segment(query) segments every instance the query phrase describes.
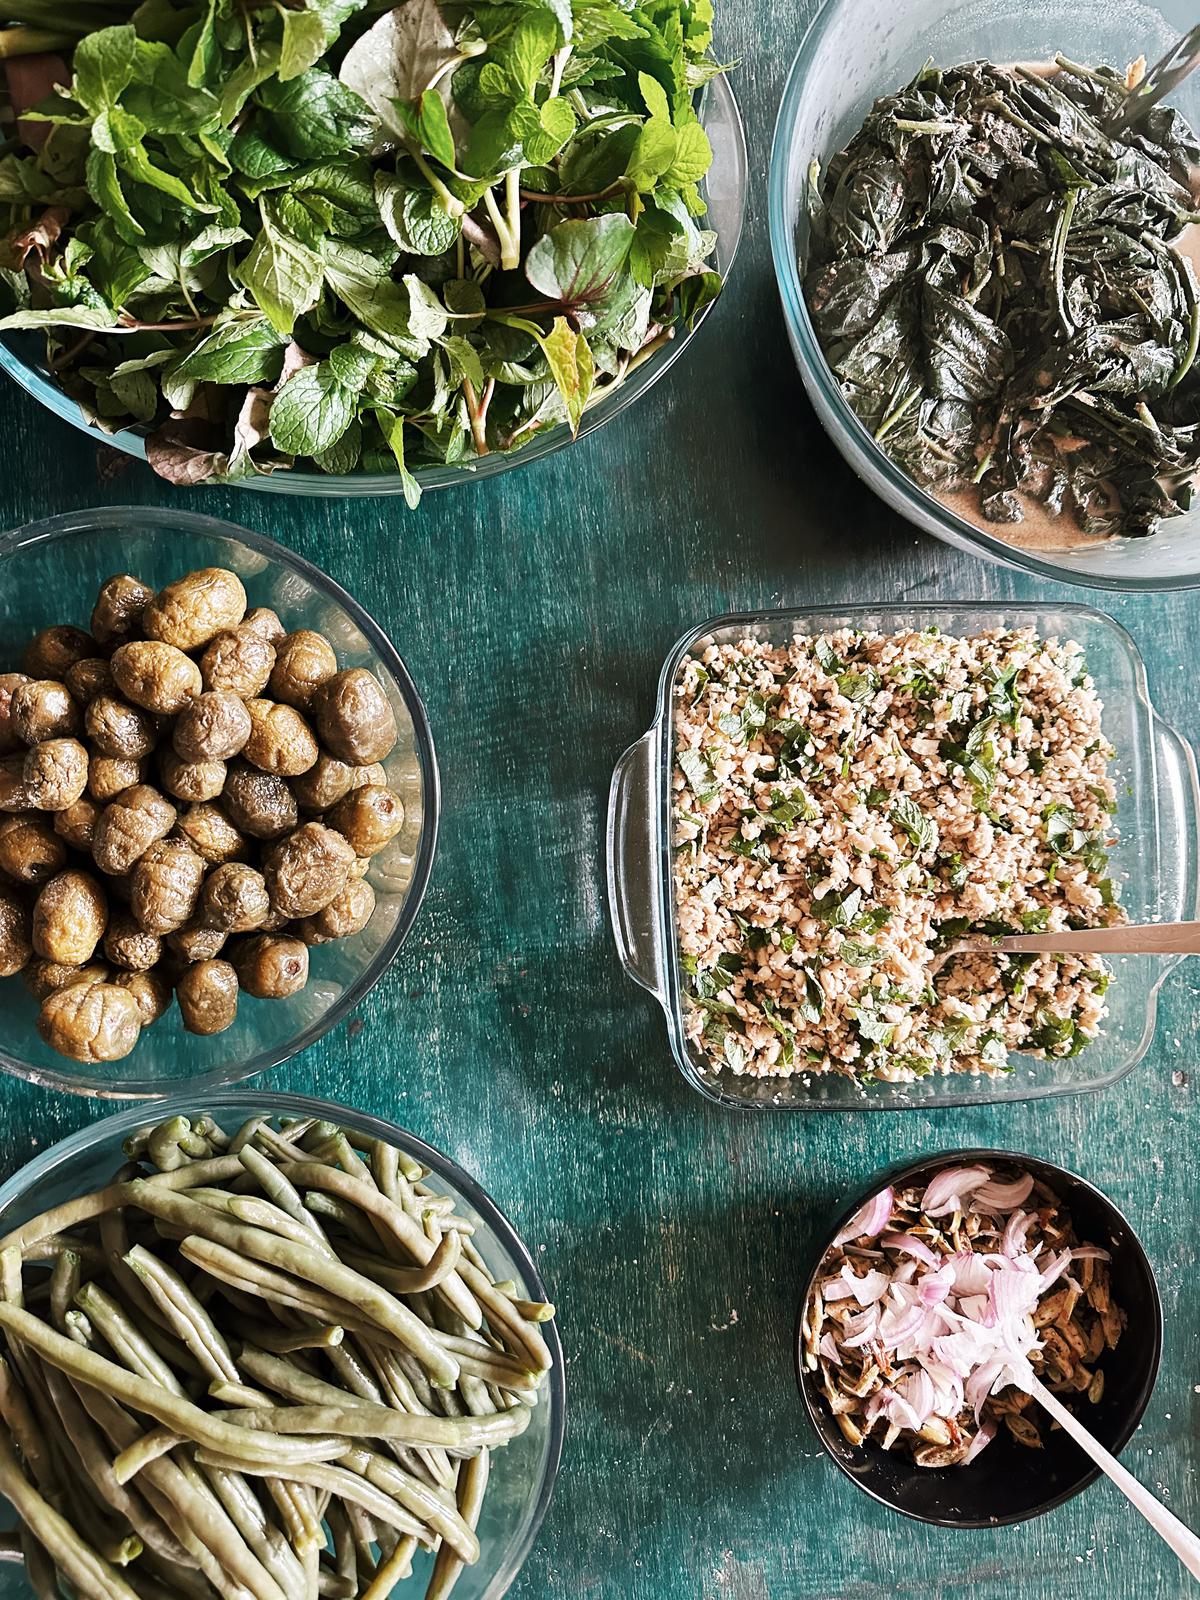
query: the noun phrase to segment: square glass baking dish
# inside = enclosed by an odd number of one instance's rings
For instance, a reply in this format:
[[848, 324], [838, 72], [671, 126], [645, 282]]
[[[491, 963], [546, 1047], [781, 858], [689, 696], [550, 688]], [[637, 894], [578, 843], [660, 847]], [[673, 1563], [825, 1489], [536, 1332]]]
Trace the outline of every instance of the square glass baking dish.
[[1188, 743], [1153, 710], [1144, 665], [1131, 636], [1111, 618], [1089, 607], [1071, 604], [963, 603], [937, 605], [891, 605], [778, 610], [716, 616], [683, 635], [662, 667], [654, 724], [618, 761], [610, 790], [607, 833], [608, 897], [618, 953], [627, 973], [656, 997], [665, 1010], [673, 1054], [687, 1081], [710, 1100], [738, 1108], [820, 1110], [927, 1108], [1042, 1098], [1105, 1087], [1126, 1074], [1144, 1055], [1153, 1039], [1158, 989], [1182, 956], [1130, 956], [1114, 960], [1104, 1031], [1075, 1057], [1050, 1061], [1012, 1053], [1009, 1073], [992, 1077], [953, 1075], [904, 1084], [862, 1083], [838, 1075], [761, 1078], [714, 1071], [685, 1034], [670, 841], [671, 777], [674, 763], [673, 686], [686, 658], [713, 643], [730, 643], [748, 637], [776, 644], [842, 627], [889, 632], [936, 627], [950, 634], [968, 634], [990, 629], [1031, 627], [1043, 638], [1075, 639], [1083, 648], [1104, 707], [1104, 730], [1117, 752], [1113, 768], [1119, 800], [1117, 841], [1109, 864], [1130, 919], [1136, 923], [1200, 918], [1200, 793], [1195, 755]]

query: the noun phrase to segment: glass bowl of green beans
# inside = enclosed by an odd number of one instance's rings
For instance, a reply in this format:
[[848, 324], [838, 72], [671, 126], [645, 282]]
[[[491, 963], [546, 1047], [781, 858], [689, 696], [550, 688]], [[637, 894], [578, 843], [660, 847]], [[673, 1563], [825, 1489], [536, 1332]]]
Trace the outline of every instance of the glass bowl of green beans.
[[[78, 1132], [41, 1154], [0, 1187], [1, 1333], [0, 1408], [10, 1428], [0, 1458], [0, 1600], [24, 1600], [41, 1591], [26, 1571], [13, 1498], [47, 1473], [74, 1533], [119, 1561], [114, 1596], [153, 1600], [214, 1592], [165, 1562], [153, 1532], [189, 1539], [204, 1524], [204, 1560], [248, 1561], [249, 1592], [305, 1600], [296, 1551], [266, 1460], [304, 1493], [319, 1536], [319, 1563], [305, 1569], [313, 1594], [405, 1600], [501, 1600], [529, 1554], [552, 1495], [564, 1434], [565, 1390], [561, 1347], [537, 1267], [508, 1220], [474, 1179], [422, 1140], [374, 1116], [300, 1096], [242, 1091], [133, 1108]], [[408, 1576], [379, 1575], [398, 1536], [377, 1510], [379, 1487], [435, 1520], [464, 1507], [466, 1469], [483, 1454], [486, 1486], [469, 1521], [478, 1542], [478, 1560], [449, 1563], [450, 1537], [417, 1539]], [[389, 1416], [397, 1429], [434, 1422], [446, 1449], [393, 1448], [400, 1431], [364, 1439], [328, 1408], [318, 1422], [354, 1447], [317, 1462], [328, 1440], [303, 1439], [302, 1409], [339, 1403], [345, 1415]], [[342, 1309], [341, 1326], [326, 1325], [330, 1272], [364, 1273], [414, 1316], [411, 1325], [381, 1336], [369, 1288]], [[259, 1453], [221, 1476], [205, 1428], [250, 1419], [269, 1394], [278, 1407], [255, 1432], [233, 1429]], [[96, 1439], [104, 1448], [101, 1476], [113, 1466], [140, 1495], [132, 1521], [97, 1488]], [[126, 1162], [137, 1163], [142, 1182], [121, 1191], [120, 1209], [85, 1202], [111, 1184]], [[429, 1389], [429, 1356], [411, 1356], [433, 1338], [435, 1361], [455, 1352], [462, 1372]], [[484, 1319], [476, 1339], [449, 1314], [458, 1294], [476, 1297]], [[534, 1398], [505, 1391], [505, 1364], [540, 1368]], [[13, 1415], [13, 1389], [32, 1395], [33, 1429]], [[375, 1545], [351, 1516], [359, 1499], [374, 1510]], [[177, 1436], [169, 1453], [154, 1454], [155, 1421]], [[437, 1282], [421, 1293], [401, 1286], [416, 1271]], [[89, 1391], [73, 1366], [98, 1359]], [[23, 1316], [32, 1335], [16, 1343], [10, 1318]], [[216, 1493], [231, 1522], [213, 1529]], [[476, 1431], [504, 1444], [480, 1451]], [[120, 1385], [155, 1382], [131, 1398]], [[252, 1519], [265, 1519], [265, 1545]], [[71, 1206], [43, 1224], [47, 1210]]]

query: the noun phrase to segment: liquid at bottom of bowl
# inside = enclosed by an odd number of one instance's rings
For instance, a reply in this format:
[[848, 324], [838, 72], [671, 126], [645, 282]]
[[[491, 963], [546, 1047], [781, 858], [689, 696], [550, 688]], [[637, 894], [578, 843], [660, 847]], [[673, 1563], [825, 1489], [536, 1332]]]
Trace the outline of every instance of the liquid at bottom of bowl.
[[[158, 1106], [133, 1108], [81, 1131], [42, 1154], [0, 1188], [0, 1237], [53, 1206], [103, 1186], [122, 1163], [121, 1142], [133, 1131], [175, 1115], [207, 1111], [230, 1132], [254, 1115], [295, 1117], [315, 1115], [391, 1142], [430, 1169], [429, 1185], [456, 1198], [458, 1214], [474, 1224], [474, 1241], [497, 1280], [513, 1278], [528, 1299], [547, 1298], [535, 1264], [510, 1223], [478, 1183], [444, 1155], [407, 1132], [367, 1114], [301, 1096], [244, 1092], [213, 1096], [177, 1097]], [[550, 1501], [561, 1455], [565, 1415], [565, 1386], [562, 1349], [553, 1321], [541, 1327], [555, 1360], [526, 1433], [495, 1454], [479, 1527], [480, 1562], [464, 1571], [454, 1591], [455, 1600], [498, 1600], [507, 1592], [528, 1555]], [[0, 1563], [0, 1600], [34, 1600], [22, 1566]], [[395, 1590], [395, 1600], [422, 1600], [432, 1559], [422, 1553], [414, 1564], [414, 1575]], [[16, 1522], [8, 1504], [0, 1498], [0, 1530], [13, 1528]]]

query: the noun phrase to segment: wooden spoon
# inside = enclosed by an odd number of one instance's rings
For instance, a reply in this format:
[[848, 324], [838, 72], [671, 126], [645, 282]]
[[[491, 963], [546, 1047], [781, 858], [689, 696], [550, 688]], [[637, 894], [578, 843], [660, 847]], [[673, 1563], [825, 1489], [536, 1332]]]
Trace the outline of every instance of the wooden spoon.
[[1031, 1392], [1048, 1413], [1120, 1490], [1172, 1550], [1194, 1578], [1200, 1580], [1200, 1539], [1120, 1464], [1118, 1460], [1097, 1441], [1079, 1421], [1041, 1381], [1034, 1378]]
[[991, 937], [985, 934], [975, 934], [953, 942], [947, 953], [973, 951], [1009, 954], [1038, 953], [1073, 953], [1115, 955], [1126, 954], [1200, 954], [1200, 921], [1147, 924], [1129, 924], [1105, 928]]

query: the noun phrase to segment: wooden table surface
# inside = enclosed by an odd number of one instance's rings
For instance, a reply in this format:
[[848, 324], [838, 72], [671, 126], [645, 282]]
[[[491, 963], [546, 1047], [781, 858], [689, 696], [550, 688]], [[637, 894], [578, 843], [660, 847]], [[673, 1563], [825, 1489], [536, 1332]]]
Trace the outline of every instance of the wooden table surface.
[[[537, 1255], [561, 1313], [570, 1409], [564, 1469], [539, 1542], [512, 1595], [531, 1600], [871, 1600], [875, 1597], [1160, 1600], [1190, 1587], [1174, 1559], [1106, 1483], [1041, 1520], [996, 1532], [950, 1533], [900, 1520], [853, 1490], [819, 1452], [795, 1394], [789, 1339], [802, 1272], [832, 1209], [886, 1162], [968, 1143], [1020, 1147], [1076, 1167], [1127, 1208], [1159, 1270], [1167, 1319], [1163, 1374], [1125, 1461], [1187, 1521], [1200, 1523], [1200, 1288], [1196, 1268], [1195, 1062], [1200, 969], [1187, 965], [1167, 980], [1153, 1052], [1123, 1083], [1099, 1095], [981, 1110], [804, 1116], [730, 1115], [706, 1106], [673, 1067], [659, 1010], [617, 967], [602, 894], [604, 797], [615, 758], [649, 724], [658, 669], [671, 643], [692, 622], [718, 610], [897, 598], [1092, 598], [1128, 626], [1146, 657], [1157, 706], [1192, 738], [1200, 735], [1193, 632], [1200, 598], [1099, 596], [1023, 579], [919, 537], [856, 482], [817, 426], [791, 362], [769, 262], [764, 182], [775, 104], [813, 0], [788, 8], [726, 0], [717, 53], [743, 59], [736, 78], [756, 174], [744, 246], [729, 292], [678, 367], [638, 405], [579, 447], [485, 484], [431, 494], [414, 516], [395, 500], [316, 501], [213, 490], [183, 494], [50, 418], [12, 386], [0, 393], [0, 527], [95, 503], [179, 504], [261, 529], [336, 574], [392, 634], [427, 699], [445, 783], [442, 841], [426, 903], [402, 958], [350, 1021], [271, 1080], [390, 1116], [452, 1154], [498, 1198]], [[103, 1108], [8, 1082], [0, 1083], [0, 1166], [5, 1174]]]

